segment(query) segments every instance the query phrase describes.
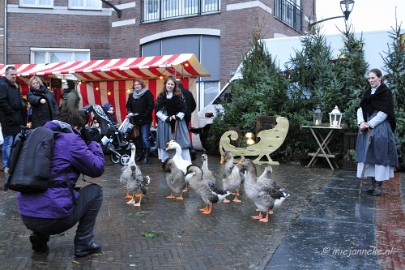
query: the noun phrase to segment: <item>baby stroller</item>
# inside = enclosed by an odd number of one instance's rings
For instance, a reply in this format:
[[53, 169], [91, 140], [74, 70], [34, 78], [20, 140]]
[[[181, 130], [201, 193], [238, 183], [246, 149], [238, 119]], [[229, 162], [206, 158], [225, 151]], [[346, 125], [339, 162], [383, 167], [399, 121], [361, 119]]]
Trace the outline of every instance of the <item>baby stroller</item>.
[[102, 137], [101, 142], [103, 150], [105, 154], [110, 154], [110, 159], [112, 163], [116, 164], [121, 163], [122, 165], [126, 165], [130, 158], [130, 153], [131, 151], [129, 142], [125, 139], [128, 135], [122, 130], [118, 130], [111, 122], [108, 118], [101, 106], [97, 105], [89, 105], [83, 108], [83, 109], [88, 116], [91, 115], [93, 120], [92, 125], [96, 122], [98, 123], [98, 129]]

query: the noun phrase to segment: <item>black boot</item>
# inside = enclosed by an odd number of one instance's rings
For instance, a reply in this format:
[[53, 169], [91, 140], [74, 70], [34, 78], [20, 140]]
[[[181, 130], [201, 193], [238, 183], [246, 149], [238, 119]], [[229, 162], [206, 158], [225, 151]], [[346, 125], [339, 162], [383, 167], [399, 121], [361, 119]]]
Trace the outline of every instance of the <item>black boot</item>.
[[33, 232], [30, 236], [29, 238], [32, 245], [32, 249], [37, 252], [47, 252], [49, 249], [47, 243], [49, 240], [49, 235], [45, 235], [35, 232]]
[[149, 161], [149, 153], [150, 149], [149, 148], [145, 148], [144, 151], [143, 159], [142, 164], [147, 164]]
[[74, 251], [76, 257], [82, 257], [101, 251], [101, 245], [94, 241], [94, 230], [96, 219], [102, 203], [102, 192], [99, 186], [95, 185], [89, 185], [81, 189], [81, 193], [87, 192], [82, 196], [88, 198], [88, 201], [83, 201], [81, 207], [87, 208], [86, 213], [81, 217], [79, 221], [74, 239], [75, 250]]
[[138, 162], [142, 160], [143, 158], [143, 157], [142, 153], [137, 151], [139, 153], [136, 153], [136, 156], [135, 161]]
[[367, 193], [372, 194], [373, 194], [374, 191], [376, 187], [376, 181], [374, 177], [372, 177], [371, 180], [371, 186], [367, 191]]
[[136, 156], [135, 161], [138, 162], [142, 160], [143, 160], [143, 155], [142, 142], [137, 139], [136, 139], [134, 143], [135, 143], [136, 149]]
[[93, 241], [91, 244], [86, 247], [82, 248], [75, 248], [75, 256], [78, 257], [84, 257], [91, 254], [96, 253], [101, 251], [101, 245]]
[[382, 192], [382, 187], [383, 181], [376, 181], [376, 186], [373, 192], [372, 193], [373, 196], [380, 196]]

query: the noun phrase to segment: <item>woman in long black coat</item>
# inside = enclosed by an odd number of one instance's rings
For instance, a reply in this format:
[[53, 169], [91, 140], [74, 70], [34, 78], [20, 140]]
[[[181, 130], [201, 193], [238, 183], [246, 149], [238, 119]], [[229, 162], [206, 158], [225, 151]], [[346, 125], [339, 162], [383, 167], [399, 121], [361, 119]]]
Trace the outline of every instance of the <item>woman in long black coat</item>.
[[33, 129], [39, 126], [43, 126], [47, 122], [56, 119], [58, 112], [58, 106], [54, 96], [45, 86], [39, 77], [33, 76], [29, 81], [30, 90], [27, 94], [27, 98], [31, 106], [30, 111], [30, 115], [31, 125]]

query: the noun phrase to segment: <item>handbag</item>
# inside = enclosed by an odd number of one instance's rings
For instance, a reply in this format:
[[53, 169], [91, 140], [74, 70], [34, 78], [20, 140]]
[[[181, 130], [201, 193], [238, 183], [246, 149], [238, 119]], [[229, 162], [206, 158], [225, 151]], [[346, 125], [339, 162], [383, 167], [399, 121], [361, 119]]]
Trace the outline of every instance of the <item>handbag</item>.
[[138, 138], [140, 135], [140, 130], [138, 126], [134, 125], [132, 129], [131, 134], [133, 138]]

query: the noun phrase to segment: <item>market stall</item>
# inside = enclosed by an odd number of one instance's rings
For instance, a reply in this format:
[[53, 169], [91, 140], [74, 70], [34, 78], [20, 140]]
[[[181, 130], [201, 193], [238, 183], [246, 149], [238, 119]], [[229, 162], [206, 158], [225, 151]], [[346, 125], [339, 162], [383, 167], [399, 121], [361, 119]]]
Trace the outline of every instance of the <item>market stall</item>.
[[[61, 91], [59, 81], [69, 76], [74, 76], [77, 80], [77, 85], [80, 91], [83, 106], [90, 104], [96, 104], [101, 105], [105, 103], [111, 103], [116, 109], [117, 120], [121, 121], [125, 118], [126, 112], [125, 108], [127, 97], [133, 85], [133, 79], [140, 78], [144, 80], [147, 86], [156, 98], [157, 94], [163, 89], [163, 82], [166, 77], [171, 75], [182, 80], [183, 84], [187, 88], [196, 96], [196, 77], [206, 77], [210, 75], [200, 63], [194, 54], [175, 54], [168, 55], [132, 58], [107, 59], [83, 61], [61, 62], [46, 64], [18, 64], [14, 65], [17, 69], [19, 80], [23, 86], [23, 93], [27, 88], [26, 83], [29, 78], [34, 75], [42, 77], [48, 84], [58, 99]], [[0, 76], [5, 72], [6, 65], [0, 65]]]

